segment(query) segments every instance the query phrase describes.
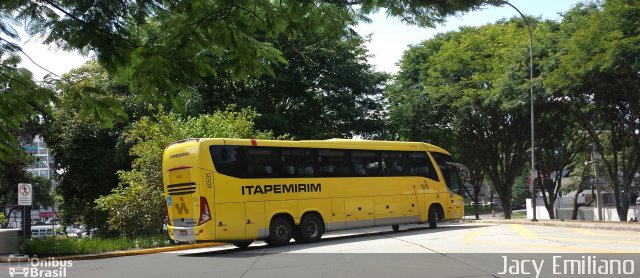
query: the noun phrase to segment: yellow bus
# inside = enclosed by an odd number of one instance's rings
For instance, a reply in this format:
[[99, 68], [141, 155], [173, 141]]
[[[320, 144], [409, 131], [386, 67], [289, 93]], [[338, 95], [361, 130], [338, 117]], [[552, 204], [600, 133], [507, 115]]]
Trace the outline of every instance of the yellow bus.
[[164, 151], [162, 167], [168, 232], [172, 240], [182, 242], [215, 241], [232, 243], [241, 248], [249, 246], [253, 240], [263, 240], [273, 247], [288, 244], [293, 237], [296, 242], [317, 242], [324, 232], [356, 228], [389, 225], [396, 231], [401, 224], [424, 223], [435, 229], [439, 220], [460, 219], [463, 215], [462, 182], [458, 170], [451, 166], [451, 155], [443, 149], [430, 144], [415, 142], [396, 142], [341, 139], [296, 141], [198, 138], [181, 140], [168, 145]]

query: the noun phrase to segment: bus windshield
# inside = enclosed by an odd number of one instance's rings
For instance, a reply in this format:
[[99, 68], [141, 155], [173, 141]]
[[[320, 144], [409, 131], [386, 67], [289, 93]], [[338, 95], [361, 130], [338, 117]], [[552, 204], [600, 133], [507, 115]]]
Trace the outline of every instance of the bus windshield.
[[441, 171], [445, 181], [446, 186], [452, 191], [461, 195], [465, 185], [461, 176], [461, 170], [469, 171], [462, 165], [454, 162], [451, 156], [443, 153], [431, 152], [435, 160]]

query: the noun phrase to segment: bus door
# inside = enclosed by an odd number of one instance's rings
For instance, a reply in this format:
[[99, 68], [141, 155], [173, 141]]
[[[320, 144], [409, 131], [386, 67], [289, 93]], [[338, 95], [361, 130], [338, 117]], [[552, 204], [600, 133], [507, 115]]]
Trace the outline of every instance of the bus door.
[[449, 190], [449, 197], [448, 208], [446, 218], [449, 219], [458, 219], [464, 216], [464, 203], [463, 196], [464, 186], [466, 186], [461, 177], [461, 171], [464, 171], [467, 176], [470, 174], [469, 169], [464, 165], [458, 163], [452, 162], [446, 162], [446, 165], [444, 165], [445, 170], [443, 172], [447, 186]]

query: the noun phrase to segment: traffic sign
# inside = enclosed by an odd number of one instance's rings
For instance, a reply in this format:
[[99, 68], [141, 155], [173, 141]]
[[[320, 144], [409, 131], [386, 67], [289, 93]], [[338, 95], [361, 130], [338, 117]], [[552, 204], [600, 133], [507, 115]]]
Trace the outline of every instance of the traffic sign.
[[27, 183], [19, 183], [18, 186], [18, 205], [31, 206], [32, 204], [32, 185]]

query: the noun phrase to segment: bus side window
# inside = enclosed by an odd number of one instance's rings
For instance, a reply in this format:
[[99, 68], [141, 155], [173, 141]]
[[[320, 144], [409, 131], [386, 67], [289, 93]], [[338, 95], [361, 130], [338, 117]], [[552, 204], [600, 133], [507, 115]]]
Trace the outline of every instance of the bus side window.
[[353, 150], [351, 154], [352, 162], [353, 176], [380, 176], [381, 172], [381, 165], [380, 160], [378, 154], [374, 151], [367, 151]]
[[217, 172], [222, 174], [234, 177], [242, 178], [246, 177], [247, 169], [246, 159], [244, 155], [244, 148], [237, 146], [211, 146], [210, 151], [212, 158], [214, 166]]
[[247, 155], [248, 169], [250, 178], [270, 178], [279, 176], [279, 170], [277, 158], [277, 149], [264, 147], [248, 147], [245, 151]]
[[345, 177], [349, 176], [349, 161], [347, 156], [348, 152], [343, 150], [320, 149], [319, 152], [320, 171], [322, 176], [333, 177]]
[[425, 152], [410, 152], [408, 156], [409, 164], [411, 171], [412, 175], [425, 177], [431, 179], [435, 181], [439, 181], [435, 168], [432, 163], [430, 159]]
[[405, 153], [399, 152], [386, 151], [382, 153], [382, 167], [383, 167], [382, 171], [384, 176], [406, 176], [410, 175], [409, 167], [408, 167]]
[[282, 177], [312, 177], [317, 175], [317, 164], [318, 160], [316, 151], [311, 149], [281, 148], [281, 153]]

